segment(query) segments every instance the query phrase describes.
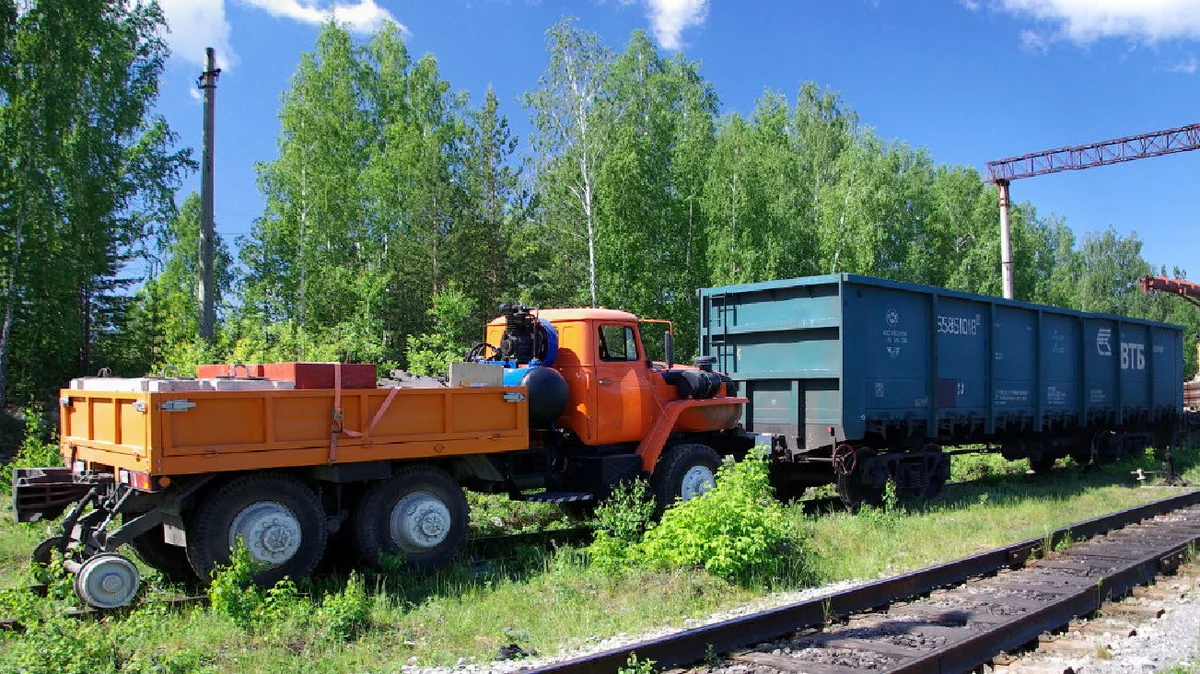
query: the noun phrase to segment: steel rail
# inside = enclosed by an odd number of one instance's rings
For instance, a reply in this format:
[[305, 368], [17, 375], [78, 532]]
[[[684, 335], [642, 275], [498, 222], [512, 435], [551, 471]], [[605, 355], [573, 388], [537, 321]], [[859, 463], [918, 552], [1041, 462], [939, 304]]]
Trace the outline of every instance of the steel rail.
[[[667, 668], [697, 662], [712, 653], [726, 653], [784, 636], [806, 628], [824, 626], [833, 616], [843, 616], [879, 608], [947, 586], [959, 584], [971, 578], [993, 574], [1007, 567], [1020, 566], [1047, 544], [1051, 549], [1065, 541], [1080, 541], [1183, 508], [1200, 504], [1200, 490], [1186, 493], [1060, 528], [1041, 538], [1031, 539], [921, 570], [869, 583], [828, 595], [645, 641], [548, 665], [527, 671], [537, 674], [605, 674], [618, 671], [635, 653], [640, 661], [653, 660], [660, 667]], [[972, 651], [990, 646], [964, 642], [938, 660], [920, 659], [920, 668], [905, 671], [950, 671]], [[1153, 577], [1158, 571], [1145, 576], [1158, 561], [1153, 560], [1112, 578], [1112, 586], [1129, 579]], [[1088, 594], [1099, 595], [1090, 588], [1071, 598], [1061, 611], [1080, 611], [1074, 615], [1087, 614]], [[1014, 630], [1014, 638], [1025, 637], [1025, 631]]]

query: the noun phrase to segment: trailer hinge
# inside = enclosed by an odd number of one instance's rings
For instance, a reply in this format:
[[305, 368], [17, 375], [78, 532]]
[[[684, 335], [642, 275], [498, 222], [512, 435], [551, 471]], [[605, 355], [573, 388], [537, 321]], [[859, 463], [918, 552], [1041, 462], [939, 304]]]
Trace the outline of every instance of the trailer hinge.
[[169, 400], [160, 404], [160, 410], [164, 412], [181, 412], [186, 411], [196, 406], [196, 403], [188, 400], [179, 399], [181, 400]]
[[146, 413], [146, 405], [144, 401], [138, 400], [139, 401], [134, 401], [131, 405], [137, 412], [142, 413]]
[[526, 397], [524, 393], [516, 392], [511, 392], [503, 394], [503, 398], [506, 402], [515, 403], [523, 401]]
[[65, 397], [60, 397], [59, 402], [61, 407], [68, 408], [72, 407], [73, 403], [72, 398], [68, 396], [63, 396]]

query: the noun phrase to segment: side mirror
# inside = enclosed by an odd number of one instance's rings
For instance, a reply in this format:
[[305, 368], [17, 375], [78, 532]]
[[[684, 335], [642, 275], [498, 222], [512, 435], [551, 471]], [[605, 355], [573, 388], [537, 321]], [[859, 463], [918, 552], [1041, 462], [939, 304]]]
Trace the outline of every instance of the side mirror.
[[664, 334], [664, 356], [666, 363], [666, 367], [669, 371], [672, 368], [674, 359], [673, 336], [669, 329]]

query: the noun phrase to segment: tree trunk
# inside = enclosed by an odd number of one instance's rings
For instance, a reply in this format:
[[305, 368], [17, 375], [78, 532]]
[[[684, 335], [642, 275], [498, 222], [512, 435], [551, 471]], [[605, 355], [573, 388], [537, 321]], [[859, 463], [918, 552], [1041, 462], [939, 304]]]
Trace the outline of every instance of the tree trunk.
[[10, 270], [6, 292], [5, 312], [3, 322], [0, 326], [0, 411], [4, 408], [7, 403], [8, 370], [10, 358], [12, 326], [14, 322], [15, 307], [18, 297], [16, 290], [17, 277], [23, 233], [23, 216], [18, 206], [18, 212], [14, 236], [14, 245], [10, 265]]

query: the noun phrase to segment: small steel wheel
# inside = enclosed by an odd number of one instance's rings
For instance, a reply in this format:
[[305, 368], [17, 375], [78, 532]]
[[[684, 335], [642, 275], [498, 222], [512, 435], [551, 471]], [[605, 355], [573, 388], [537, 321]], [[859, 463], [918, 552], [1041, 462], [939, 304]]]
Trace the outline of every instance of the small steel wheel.
[[231, 551], [241, 542], [261, 569], [253, 577], [260, 585], [271, 585], [285, 577], [300, 579], [310, 575], [323, 557], [327, 536], [324, 509], [313, 490], [296, 478], [281, 474], [268, 473], [243, 475], [208, 493], [199, 503], [188, 527], [187, 536], [187, 556], [195, 573], [207, 583], [216, 567], [229, 564]]
[[651, 479], [656, 501], [656, 516], [661, 514], [668, 507], [677, 501], [689, 501], [711, 490], [715, 485], [715, 475], [720, 464], [720, 457], [714, 450], [704, 444], [682, 444], [672, 447], [663, 454]]
[[361, 555], [370, 563], [379, 565], [386, 554], [402, 559], [407, 568], [418, 571], [431, 571], [447, 564], [460, 550], [465, 540], [468, 523], [468, 505], [462, 489], [445, 471], [425, 466], [405, 468], [389, 479], [375, 484], [365, 494], [355, 516], [355, 537]]
[[127, 605], [134, 599], [140, 586], [140, 575], [136, 567], [131, 561], [120, 555], [112, 553], [105, 553], [93, 557], [83, 562], [75, 576], [74, 587], [76, 594], [81, 601], [95, 608], [102, 609], [112, 609]]

